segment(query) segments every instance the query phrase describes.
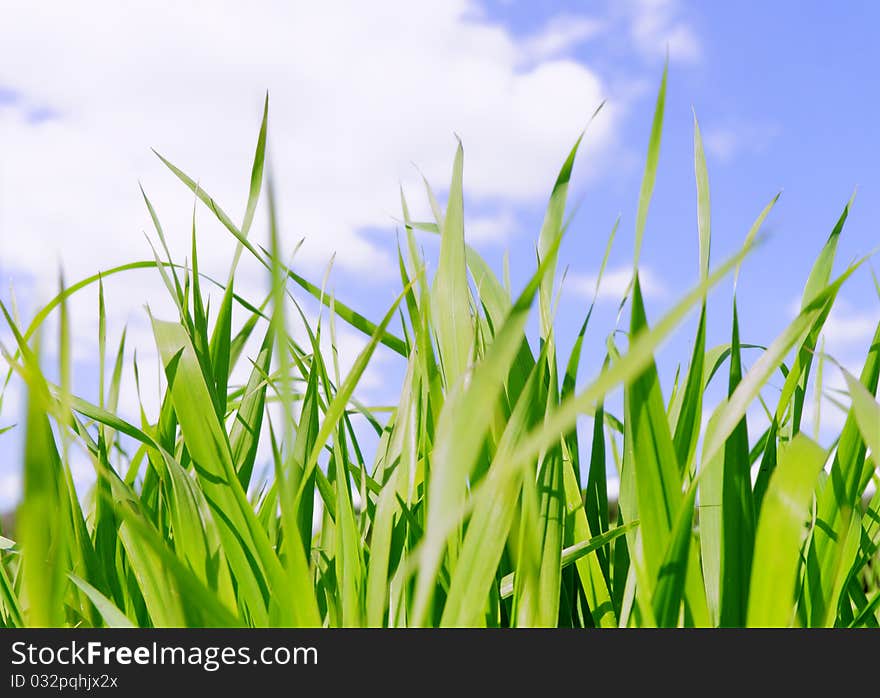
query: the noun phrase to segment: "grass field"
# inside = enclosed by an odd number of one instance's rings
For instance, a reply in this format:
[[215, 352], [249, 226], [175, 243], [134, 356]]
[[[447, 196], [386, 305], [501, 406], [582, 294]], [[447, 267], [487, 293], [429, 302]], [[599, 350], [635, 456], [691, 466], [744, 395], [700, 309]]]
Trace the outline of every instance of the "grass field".
[[[464, 240], [461, 146], [457, 151], [445, 210], [431, 194], [434, 221], [413, 221], [401, 196], [405, 234], [399, 256], [400, 295], [384, 317], [371, 320], [290, 269], [281, 258], [271, 179], [263, 176], [268, 118], [263, 119], [253, 164], [249, 201], [239, 224], [170, 161], [165, 163], [238, 241], [219, 305], [208, 309], [206, 281], [199, 273], [195, 228], [190, 261], [171, 260], [158, 213], [144, 195], [155, 225], [155, 274], [162, 276], [179, 317], [151, 321], [165, 376], [160, 412], [132, 425], [118, 415], [124, 346], [107, 343], [103, 289], [99, 297], [101, 395], [95, 405], [72, 393], [69, 297], [145, 264], [116, 268], [69, 286], [26, 323], [4, 304], [2, 311], [17, 343], [3, 348], [5, 360], [27, 385], [23, 497], [13, 529], [0, 538], [0, 626], [563, 626], [586, 627], [733, 626], [878, 627], [880, 596], [874, 561], [880, 537], [880, 494], [867, 497], [880, 451], [880, 325], [857, 377], [847, 372], [816, 346], [839, 290], [865, 259], [834, 275], [836, 248], [850, 207], [848, 203], [805, 280], [800, 311], [745, 371], [735, 299], [730, 311], [729, 343], [709, 348], [706, 341], [707, 292], [721, 282], [732, 283], [747, 256], [760, 253], [761, 226], [777, 199], [762, 209], [734, 257], [710, 263], [709, 185], [699, 128], [693, 123], [700, 281], [660, 318], [647, 318], [637, 271], [660, 152], [666, 81], [665, 73], [656, 104], [636, 216], [633, 276], [619, 330], [603, 338], [588, 334], [590, 306], [574, 346], [563, 352], [553, 333], [559, 245], [568, 224], [566, 196], [580, 138], [559, 171], [536, 243], [537, 267], [524, 288], [513, 291]], [[828, 450], [801, 431], [805, 405], [822, 391], [822, 374], [843, 370], [850, 403], [845, 423]], [[375, 409], [354, 399], [356, 387], [381, 344], [407, 365], [394, 410]], [[671, 389], [664, 395], [654, 357], [659, 347], [692, 314], [700, 315], [695, 338]], [[348, 373], [341, 374], [335, 351], [320, 349], [342, 321], [369, 339]], [[271, 291], [265, 298], [241, 298], [234, 281], [241, 256], [251, 256], [263, 266]], [[41, 368], [40, 331], [50, 317], [59, 318], [57, 385]], [[89, 453], [98, 479], [90, 493], [76, 492], [68, 455], [75, 442]], [[607, 357], [587, 384], [576, 384], [582, 347], [585, 341], [601, 342]], [[259, 197], [267, 199], [271, 230], [268, 250], [249, 241]], [[440, 235], [440, 261], [429, 279], [416, 235]], [[274, 477], [266, 487], [254, 486], [258, 450], [267, 433]], [[727, 395], [703, 427], [704, 396], [710, 381], [727, 384]], [[763, 433], [750, 433], [745, 412], [760, 400], [771, 423]], [[297, 342], [287, 326], [291, 308], [307, 323], [307, 341]], [[310, 323], [296, 299], [319, 300], [325, 311]], [[623, 413], [605, 412], [604, 397], [623, 388]], [[761, 391], [772, 378], [782, 386], [776, 405], [763, 402]], [[607, 472], [619, 472], [619, 500], [608, 505]], [[232, 369], [243, 363], [251, 375], [244, 386], [230, 383]], [[584, 415], [593, 418], [588, 439], [575, 426]], [[539, 341], [525, 332], [530, 317], [538, 317]], [[379, 443], [374, 450], [361, 444], [370, 429]], [[248, 318], [233, 324], [234, 309]]]

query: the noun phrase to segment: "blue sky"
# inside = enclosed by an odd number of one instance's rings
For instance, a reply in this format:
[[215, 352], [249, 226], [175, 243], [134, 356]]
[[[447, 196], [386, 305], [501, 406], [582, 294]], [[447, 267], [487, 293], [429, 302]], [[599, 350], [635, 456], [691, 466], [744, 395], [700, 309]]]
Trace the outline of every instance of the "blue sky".
[[[698, 115], [706, 144], [712, 197], [713, 259], [717, 263], [739, 247], [752, 220], [776, 192], [785, 190], [766, 226], [771, 238], [744, 264], [738, 291], [743, 342], [767, 343], [788, 324], [812, 263], [855, 186], [860, 190], [839, 246], [838, 267], [879, 245], [880, 191], [876, 33], [880, 12], [877, 3], [761, 2], [713, 3], [660, 0], [613, 2], [405, 2], [343, 3], [337, 10], [265, 0], [241, 16], [238, 3], [216, 3], [210, 17], [181, 3], [157, 3], [149, 13], [97, 2], [84, 11], [59, 2], [53, 11], [38, 11], [28, 2], [9, 2], [0, 15], [0, 264], [4, 302], [12, 282], [24, 317], [50, 296], [60, 265], [70, 281], [123, 261], [151, 257], [142, 233], [150, 226], [136, 186], [140, 179], [155, 202], [180, 259], [186, 256], [192, 201], [148, 151], [155, 146], [195, 177], [237, 218], [242, 213], [263, 91], [271, 91], [270, 158], [276, 172], [287, 245], [308, 238], [295, 264], [303, 274], [320, 280], [328, 255], [337, 252], [332, 280], [338, 296], [377, 318], [398, 290], [392, 257], [399, 182], [420, 217], [428, 211], [414, 162], [442, 195], [449, 178], [456, 131], [465, 141], [466, 222], [472, 242], [500, 272], [504, 250], [509, 250], [514, 287], [523, 283], [534, 267], [533, 247], [553, 177], [592, 110], [605, 98], [608, 104], [590, 130], [575, 171], [571, 200], [584, 200], [559, 257], [570, 269], [559, 312], [560, 344], [567, 348], [586, 311], [587, 289], [616, 215], [622, 220], [585, 358], [582, 381], [599, 370], [604, 335], [611, 331], [632, 253], [635, 207], [653, 106], [667, 48], [671, 56], [666, 118], [656, 190], [646, 232], [642, 263], [649, 278], [649, 314], [654, 320], [697, 279], [697, 243], [691, 109]], [[826, 335], [828, 350], [857, 372], [880, 312], [867, 267], [847, 283]], [[127, 323], [134, 348], [150, 362], [150, 339], [142, 305], [168, 312], [154, 279], [108, 280], [111, 342]], [[77, 391], [95, 396], [95, 296], [85, 295], [74, 305]], [[0, 436], [0, 510], [15, 502], [21, 446], [15, 430]], [[204, 210], [197, 219], [206, 268], [222, 275], [232, 247]], [[367, 377], [362, 393], [377, 401], [393, 400], [401, 367], [385, 356]], [[710, 299], [709, 344], [728, 340], [732, 282], [724, 281]], [[676, 362], [689, 356], [693, 319], [662, 349], [660, 361], [667, 394]], [[14, 384], [4, 402], [0, 426], [16, 422], [21, 394]], [[265, 291], [265, 278], [245, 266], [241, 288], [255, 295]], [[362, 340], [343, 333], [343, 366], [356, 355]], [[423, 239], [430, 257], [436, 241]]]

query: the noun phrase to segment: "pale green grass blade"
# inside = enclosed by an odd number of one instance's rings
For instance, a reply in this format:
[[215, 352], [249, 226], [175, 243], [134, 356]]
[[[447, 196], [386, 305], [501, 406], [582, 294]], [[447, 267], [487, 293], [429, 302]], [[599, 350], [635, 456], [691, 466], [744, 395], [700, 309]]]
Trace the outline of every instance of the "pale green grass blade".
[[[409, 289], [405, 289], [397, 297], [367, 344], [355, 360], [348, 375], [327, 407], [322, 424], [313, 444], [304, 469], [304, 483], [317, 466], [318, 459], [326, 443], [346, 409], [353, 394], [376, 348], [385, 334], [385, 330], [395, 315], [397, 308]], [[299, 500], [303, 495], [303, 485], [300, 486], [297, 496]], [[411, 284], [415, 283], [414, 279]]]
[[510, 298], [503, 286], [477, 251], [466, 245], [466, 256], [467, 264], [475, 283], [480, 300], [495, 328], [500, 327], [511, 306]]
[[[625, 458], [624, 469], [632, 466], [635, 479], [639, 518], [643, 523], [641, 531], [647, 573], [654, 579], [658, 578], [681, 501], [681, 476], [667, 420], [655, 363], [651, 360], [643, 371], [625, 384], [624, 391]], [[635, 337], [648, 330], [639, 280], [636, 276], [633, 288], [630, 336]]]
[[133, 628], [137, 625], [125, 615], [122, 611], [118, 609], [114, 603], [89, 583], [73, 574], [68, 574], [70, 580], [85, 593], [95, 606], [108, 628]]
[[[781, 196], [781, 192], [776, 194], [760, 213], [753, 223], [748, 232], [745, 241], [745, 245], [751, 245], [756, 238], [765, 220], [776, 204]], [[737, 287], [740, 268], [738, 266], [734, 278], [734, 289]]]
[[781, 453], [778, 465], [771, 478], [758, 521], [748, 605], [747, 625], [751, 627], [787, 627], [794, 621], [795, 592], [799, 568], [801, 563], [801, 547], [807, 534], [805, 523], [809, 515], [809, 505], [816, 479], [825, 461], [825, 450], [800, 433]]
[[366, 623], [368, 627], [378, 628], [384, 626], [387, 595], [388, 575], [391, 554], [392, 538], [395, 513], [398, 509], [397, 501], [396, 478], [392, 478], [385, 485], [378, 499], [373, 520], [369, 564], [367, 572], [366, 601]]
[[105, 392], [106, 345], [106, 312], [103, 281], [99, 275], [98, 284], [98, 303], [99, 307], [98, 324], [98, 348], [99, 394], [99, 406], [104, 408]]
[[855, 199], [855, 191], [844, 208], [822, 250], [814, 263], [804, 289], [801, 304], [801, 309], [805, 309], [828, 284], [830, 279], [841, 233]]
[[[333, 471], [335, 475], [337, 545], [335, 558], [337, 579], [341, 581], [341, 618], [343, 627], [359, 627], [363, 626], [364, 606], [363, 601], [364, 579], [364, 562], [360, 534], [353, 509], [351, 485], [351, 477], [354, 473], [350, 472], [348, 465], [350, 459], [345, 430], [347, 418], [344, 414], [337, 426], [333, 441]], [[332, 296], [329, 322], [335, 382], [340, 384], [340, 375]], [[351, 446], [357, 450], [356, 433], [351, 429]], [[406, 293], [411, 293], [412, 286], [408, 285]], [[365, 499], [367, 495], [365, 490], [361, 494]], [[362, 461], [356, 450], [355, 456]]]
[[[546, 454], [538, 475], [539, 509], [538, 524], [542, 532], [541, 543], [541, 560], [538, 583], [538, 607], [537, 624], [542, 627], [556, 627], [559, 618], [561, 559], [566, 513], [566, 497], [563, 468], [571, 469], [562, 459], [562, 439], [554, 448]], [[545, 418], [551, 413], [557, 401], [558, 390], [555, 360], [549, 353], [547, 362], [550, 374], [548, 379], [549, 389], [546, 401]], [[579, 507], [583, 502], [579, 495], [576, 501]], [[552, 349], [553, 343], [551, 338], [547, 343]]]
[[[558, 175], [550, 196], [538, 240], [538, 257], [539, 263], [554, 247], [554, 242], [561, 234], [562, 230], [570, 179], [578, 149], [584, 136], [583, 131], [575, 142]], [[541, 335], [545, 340], [550, 336], [552, 328], [552, 320], [550, 312], [552, 294], [555, 281], [555, 275], [556, 267], [554, 263], [542, 281], [539, 296], [539, 301], [541, 328]]]
[[699, 248], [700, 262], [699, 267], [701, 280], [706, 278], [709, 272], [711, 237], [710, 196], [708, 175], [702, 138], [695, 112], [694, 115], [694, 154], [695, 174], [697, 193], [697, 213], [699, 237]]
[[470, 363], [474, 337], [474, 331], [470, 308], [470, 298], [465, 255], [462, 181], [463, 171], [463, 148], [459, 142], [456, 152], [445, 220], [442, 225], [440, 256], [432, 290], [432, 306], [435, 310], [435, 327], [441, 362], [447, 387], [454, 385], [467, 369]]
[[[178, 324], [153, 320], [153, 326], [175, 408], [188, 449], [194, 460], [202, 489], [218, 521], [220, 534], [231, 569], [248, 601], [250, 612], [266, 623], [269, 598], [264, 597], [267, 583], [277, 592], [290, 584], [295, 585], [291, 592], [297, 600], [294, 607], [285, 608], [288, 620], [280, 620], [301, 625], [318, 625], [319, 621], [305, 562], [300, 565], [297, 574], [285, 574], [247, 500], [234, 467], [229, 443], [216, 414], [203, 408], [210, 403], [210, 395], [192, 345], [183, 328]], [[273, 595], [273, 605], [282, 601]]]
[[[334, 304], [335, 314], [368, 337], [375, 334], [378, 326], [362, 315], [335, 299]], [[329, 300], [327, 296], [321, 293], [321, 289], [289, 269], [287, 276], [311, 295], [329, 308]], [[387, 331], [387, 325], [380, 335], [380, 343], [404, 357], [408, 356], [405, 341]]]
[[494, 461], [477, 492], [473, 492], [474, 509], [450, 586], [440, 625], [458, 627], [476, 625], [483, 614], [490, 588], [495, 580], [497, 569], [515, 516], [522, 479], [518, 471], [510, 469], [508, 456], [520, 433], [525, 431], [538, 417], [534, 400], [541, 369], [537, 365], [532, 372], [515, 406], [499, 443]]
[[[263, 179], [267, 134], [269, 96], [267, 91], [265, 98], [262, 118], [255, 151], [251, 174], [248, 200], [240, 229], [243, 236], [247, 236], [251, 226], [259, 199]], [[231, 287], [235, 272], [244, 246], [238, 243], [230, 271], [227, 285]]]
[[249, 251], [256, 258], [268, 266], [266, 261], [211, 196], [206, 192], [191, 178], [156, 151], [154, 151], [156, 155], [168, 168], [179, 179], [210, 209], [221, 224], [238, 240], [240, 245]]
[[715, 430], [706, 433], [702, 451], [702, 462], [709, 462], [722, 449], [728, 438], [745, 414], [750, 403], [754, 400], [765, 383], [776, 370], [787, 354], [809, 331], [818, 317], [826, 312], [842, 285], [857, 268], [857, 264], [852, 266], [827, 287], [804, 309], [774, 341], [752, 366], [732, 395], [720, 404], [713, 413], [718, 415]]
[[[156, 153], [159, 158], [215, 215], [218, 219], [239, 242], [243, 248], [249, 251], [266, 269], [270, 269], [271, 263], [268, 252], [263, 249], [257, 250], [211, 197], [199, 187], [197, 183], [163, 157]], [[376, 326], [360, 314], [341, 303], [336, 301], [336, 311], [339, 316], [354, 327], [367, 335], [373, 335]], [[295, 282], [317, 299], [326, 305], [330, 302], [321, 292], [320, 288], [288, 269], [288, 276]], [[387, 332], [382, 335], [382, 343], [403, 356], [406, 354], [404, 341]]]
[[415, 604], [412, 619], [416, 625], [423, 625], [427, 619], [436, 577], [448, 536], [458, 523], [458, 514], [464, 502], [466, 482], [477, 456], [480, 445], [489, 426], [498, 396], [522, 342], [522, 335], [529, 312], [544, 275], [554, 262], [561, 236], [547, 255], [511, 310], [479, 364], [474, 368], [467, 388], [458, 383], [448, 396], [439, 418], [430, 480], [428, 484], [428, 506], [425, 539], [421, 554], [421, 565], [416, 584]]
[[[565, 567], [611, 543], [619, 537], [632, 530], [639, 525], [639, 521], [633, 521], [606, 532], [586, 541], [582, 541], [564, 549], [562, 555], [562, 566]], [[515, 574], [511, 573], [502, 579], [500, 587], [502, 598], [509, 598], [513, 592]]]
[[337, 545], [335, 553], [336, 575], [340, 585], [341, 627], [359, 627], [363, 624], [362, 617], [363, 564], [358, 530], [352, 509], [351, 496], [347, 480], [348, 474], [345, 468], [345, 459], [339, 438], [335, 438], [334, 444], [336, 507], [336, 539]]
[[[375, 511], [370, 524], [370, 553], [367, 574], [366, 599], [366, 619], [368, 627], [383, 627], [387, 603], [394, 603], [394, 597], [389, 595], [389, 579], [391, 558], [404, 554], [402, 541], [393, 542], [395, 517], [404, 515], [398, 500], [398, 493], [408, 500], [412, 497], [416, 469], [418, 429], [417, 413], [420, 394], [415, 356], [409, 362], [401, 393], [401, 401], [395, 417], [386, 453], [393, 460], [399, 458], [396, 468], [390, 472], [377, 498]], [[388, 618], [390, 626], [394, 622], [393, 618]]]
[[[310, 539], [300, 537], [297, 512], [299, 481], [303, 462], [293, 463], [290, 450], [293, 441], [293, 427], [294, 413], [291, 383], [293, 377], [291, 355], [289, 351], [285, 307], [286, 276], [287, 268], [280, 263], [281, 253], [273, 181], [270, 176], [268, 183], [268, 198], [270, 243], [272, 312], [270, 323], [270, 332], [276, 343], [275, 350], [280, 378], [276, 386], [282, 409], [284, 446], [276, 446], [273, 438], [273, 452], [278, 496], [281, 518], [280, 529], [283, 537], [281, 547], [281, 561], [288, 576], [300, 587], [299, 592], [308, 594], [306, 605], [307, 624], [315, 625], [320, 616], [317, 601], [311, 593]], [[273, 603], [270, 609], [270, 619], [273, 624], [285, 624], [289, 612], [283, 604]], [[316, 350], [311, 369], [315, 372], [315, 362], [320, 359], [320, 352]], [[295, 595], [291, 602], [296, 603]]]
[[22, 501], [17, 512], [17, 522], [22, 553], [22, 592], [26, 600], [26, 624], [33, 627], [58, 627], [64, 624], [65, 616], [63, 602], [66, 584], [67, 546], [67, 502], [59, 488], [63, 480], [62, 465], [47, 415], [50, 397], [38, 365], [39, 348], [32, 354], [24, 354], [27, 393], [24, 454], [24, 480]]
[[852, 402], [852, 412], [865, 443], [872, 453], [880, 456], [880, 406], [865, 386], [841, 365], [840, 369], [844, 376]]
[[[130, 496], [122, 494], [117, 490], [113, 493], [118, 505], [116, 510], [123, 522], [119, 530], [121, 541], [131, 561], [132, 570], [138, 581], [149, 611], [152, 624], [156, 627], [185, 627], [191, 624], [197, 627], [240, 627], [243, 623], [169, 551], [164, 540], [131, 505], [133, 501]], [[126, 500], [129, 506], [121, 506]]]
[[[402, 187], [400, 187], [400, 200], [407, 241], [407, 251], [410, 268], [414, 271], [424, 268], [424, 261], [421, 254], [418, 249], [413, 231], [414, 231], [414, 224], [411, 219], [406, 199]], [[427, 298], [429, 291], [427, 280], [424, 276], [421, 276], [417, 286], [418, 290], [419, 301], [422, 302]], [[439, 234], [439, 228], [435, 231]]]
[[706, 332], [706, 307], [705, 302], [701, 308], [700, 316], [687, 376], [684, 387], [673, 400], [673, 406], [669, 413], [673, 427], [673, 439], [677, 460], [682, 473], [689, 472], [695, 456], [700, 433], [702, 413], [702, 399], [705, 388], [704, 379], [704, 367]]
[[553, 444], [560, 432], [568, 432], [574, 425], [579, 414], [593, 414], [596, 402], [618, 385], [632, 379], [644, 370], [653, 360], [654, 351], [713, 286], [736, 267], [753, 247], [747, 245], [713, 272], [706, 281], [697, 285], [676, 304], [651, 329], [647, 329], [631, 340], [629, 350], [626, 355], [616, 360], [593, 381], [578, 393], [560, 404], [549, 422], [536, 429], [525, 439], [517, 453], [517, 462], [523, 464]]
[[19, 603], [18, 594], [9, 576], [4, 558], [3, 551], [0, 551], [0, 619], [4, 623], [4, 627], [11, 628], [19, 628], [24, 627], [24, 623], [22, 611]]
[[[168, 262], [162, 262], [155, 259], [129, 263], [106, 269], [83, 279], [63, 289], [37, 312], [22, 335], [25, 341], [29, 341], [50, 315], [56, 309], [67, 299], [87, 287], [105, 280], [109, 277], [137, 270], [160, 269], [169, 268], [174, 269], [179, 267]], [[257, 309], [241, 296], [234, 294], [233, 298], [240, 305], [251, 312], [260, 313]], [[225, 291], [225, 286], [205, 275], [204, 278]]]
[[817, 365], [816, 377], [814, 385], [814, 397], [813, 406], [814, 410], [813, 427], [813, 436], [814, 440], [819, 440], [822, 421], [822, 400], [824, 385], [825, 342], [825, 338], [823, 335], [819, 349], [819, 359]]
[[[810, 331], [801, 343], [796, 358], [786, 379], [776, 412], [776, 419], [783, 428], [786, 435], [793, 435], [800, 430], [801, 420], [813, 355], [818, 337], [830, 311], [830, 305], [826, 312], [818, 317]], [[801, 308], [805, 308], [829, 282], [840, 235], [853, 201], [852, 197], [845, 207], [812, 269], [803, 293]], [[787, 410], [791, 410], [791, 420], [786, 424], [784, 418]]]
[[638, 269], [645, 227], [656, 178], [663, 124], [665, 105], [668, 65], [668, 60], [663, 73], [656, 101], [655, 110], [649, 141], [646, 161], [639, 196], [635, 230], [635, 243], [634, 268]]

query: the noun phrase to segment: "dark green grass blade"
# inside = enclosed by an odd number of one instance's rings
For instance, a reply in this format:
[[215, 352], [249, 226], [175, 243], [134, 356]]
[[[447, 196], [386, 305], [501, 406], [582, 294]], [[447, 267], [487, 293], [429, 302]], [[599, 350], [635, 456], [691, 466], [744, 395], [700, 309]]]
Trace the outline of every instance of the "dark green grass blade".
[[235, 416], [230, 432], [230, 446], [234, 465], [243, 490], [248, 491], [256, 458], [265, 407], [267, 385], [264, 377], [270, 369], [273, 341], [272, 330], [268, 330], [264, 338], [245, 389], [244, 395]]
[[691, 543], [696, 488], [692, 487], [682, 502], [673, 527], [665, 556], [660, 569], [652, 601], [654, 614], [658, 627], [674, 627], [678, 625], [686, 584]]
[[[750, 475], [749, 444], [746, 420], [743, 416], [724, 445], [721, 508], [722, 530], [720, 609], [720, 622], [722, 626], [740, 627], [745, 624], [748, 600], [748, 586], [751, 575], [752, 553], [754, 546], [755, 517]], [[734, 299], [729, 384], [728, 394], [732, 395], [742, 380], [738, 312]]]
[[[626, 428], [624, 469], [634, 468], [639, 516], [642, 532], [646, 570], [653, 580], [659, 575], [671, 533], [681, 502], [681, 476], [667, 420], [655, 363], [651, 360], [643, 372], [625, 385], [624, 424]], [[630, 336], [638, 336], [647, 326], [639, 280], [636, 278], [633, 289]]]

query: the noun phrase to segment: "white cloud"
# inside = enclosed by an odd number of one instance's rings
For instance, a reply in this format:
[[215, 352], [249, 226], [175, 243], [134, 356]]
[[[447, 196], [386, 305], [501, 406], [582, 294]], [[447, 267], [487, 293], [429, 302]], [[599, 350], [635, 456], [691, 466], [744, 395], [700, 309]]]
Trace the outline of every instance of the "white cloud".
[[[824, 446], [830, 446], [835, 438], [839, 437], [846, 420], [846, 413], [836, 404], [823, 397], [819, 413], [819, 424], [818, 439]], [[817, 436], [815, 431], [816, 411], [816, 402], [813, 395], [805, 402], [802, 417], [801, 426], [802, 430], [812, 436]], [[847, 407], [849, 403], [845, 396], [835, 396], [836, 400]]]
[[470, 242], [485, 243], [498, 243], [509, 239], [518, 230], [518, 222], [515, 215], [509, 209], [494, 215], [481, 216], [467, 220], [465, 226], [465, 234]]
[[723, 162], [728, 162], [741, 153], [760, 153], [767, 149], [779, 132], [778, 127], [769, 124], [747, 123], [735, 121], [719, 126], [706, 128], [704, 134], [704, 142], [707, 152], [716, 157]]
[[851, 348], [862, 351], [866, 353], [869, 342], [876, 330], [880, 317], [880, 308], [858, 310], [854, 308], [844, 300], [838, 300], [832, 308], [823, 329], [823, 333], [826, 343], [826, 350], [833, 354], [836, 351], [845, 351]]
[[701, 46], [696, 34], [691, 25], [680, 18], [681, 13], [679, 0], [635, 0], [631, 7], [632, 16], [631, 35], [637, 47], [645, 54], [657, 56], [665, 54], [668, 48], [670, 59], [685, 62], [696, 62], [701, 56]]
[[720, 128], [706, 132], [704, 139], [706, 150], [723, 161], [728, 161], [734, 155], [741, 143], [737, 133], [731, 129]]
[[5, 470], [0, 472], [0, 512], [5, 512], [10, 510], [17, 502], [20, 494], [22, 483], [21, 473], [17, 470]]
[[[21, 379], [14, 374], [8, 385], [3, 389], [2, 406], [2, 411], [0, 411], [0, 428], [6, 427], [18, 421], [24, 415], [23, 394], [21, 387]], [[4, 379], [8, 369], [8, 364], [4, 358], [0, 358], [0, 369], [3, 373]], [[8, 350], [10, 347], [4, 343]]]
[[[824, 351], [842, 363], [857, 376], [861, 369], [860, 365], [867, 353], [870, 341], [876, 331], [880, 318], [880, 307], [875, 303], [868, 307], [856, 307], [844, 297], [838, 297], [822, 329], [821, 338], [825, 340]], [[801, 298], [794, 298], [788, 305], [789, 314], [793, 317], [799, 313], [801, 306]]]
[[[632, 267], [624, 265], [617, 267], [607, 268], [604, 273], [598, 290], [597, 301], [609, 301], [618, 302], [622, 299], [628, 288], [632, 277]], [[661, 298], [667, 294], [666, 286], [655, 272], [647, 266], [640, 266], [639, 275], [643, 296], [647, 298]], [[566, 281], [569, 291], [583, 297], [592, 298], [595, 291], [597, 278], [596, 274], [589, 274], [569, 273]]]
[[[107, 1], [87, 4], [7, 2], [0, 31], [0, 84], [16, 93], [0, 112], [0, 231], [5, 264], [52, 278], [61, 259], [71, 279], [109, 264], [151, 257], [140, 231], [152, 228], [136, 184], [140, 177], [159, 212], [174, 251], [182, 258], [188, 251], [192, 197], [148, 150], [153, 145], [195, 178], [238, 220], [243, 210], [263, 90], [271, 93], [270, 158], [276, 173], [283, 235], [288, 244], [306, 235], [300, 261], [314, 268], [336, 251], [338, 266], [380, 277], [383, 267], [394, 273], [389, 255], [360, 231], [367, 227], [394, 229], [388, 213], [398, 211], [397, 184], [419, 191], [413, 160], [439, 189], [448, 180], [456, 131], [465, 141], [465, 186], [470, 197], [527, 201], [545, 198], [567, 149], [605, 94], [597, 74], [573, 60], [549, 59], [589, 35], [590, 22], [570, 19], [567, 28], [554, 21], [538, 37], [517, 42], [504, 28], [480, 19], [466, 0], [409, 3], [399, 0], [365, 3], [254, 2], [243, 12], [237, 2], [213, 2], [208, 16], [201, 4], [164, 1], [136, 7]], [[198, 217], [204, 269], [221, 269], [231, 255], [232, 239], [202, 211]], [[589, 137], [594, 154], [613, 139], [617, 113], [611, 107], [593, 124]], [[47, 117], [37, 123], [32, 116], [41, 109]]]
[[[59, 265], [69, 284], [108, 266], [153, 258], [142, 232], [154, 230], [136, 183], [141, 180], [158, 213], [176, 261], [189, 258], [194, 197], [149, 151], [153, 146], [200, 182], [236, 221], [242, 217], [264, 93], [270, 91], [269, 159], [275, 178], [283, 243], [288, 251], [303, 236], [307, 237], [294, 266], [316, 281], [334, 251], [337, 266], [365, 281], [396, 277], [391, 254], [400, 182], [408, 192], [414, 217], [429, 217], [414, 161], [441, 195], [449, 179], [457, 132], [464, 141], [466, 207], [488, 200], [497, 210], [544, 201], [569, 148], [607, 91], [596, 72], [564, 55], [593, 31], [591, 22], [574, 17], [549, 22], [536, 36], [517, 39], [467, 0], [310, 3], [257, 0], [246, 6], [230, 1], [184, 3], [161, 0], [146, 5], [102, 0], [87, 3], [4, 1], [0, 41], [0, 245], [4, 271], [27, 285], [19, 297], [25, 318], [56, 293]], [[140, 271], [107, 279], [108, 339], [114, 349], [124, 323], [130, 327], [121, 412], [135, 419], [138, 407], [131, 377], [131, 354], [137, 346], [147, 410], [155, 409], [156, 353], [143, 305], [148, 302], [158, 317], [176, 316], [156, 272]], [[235, 244], [201, 204], [196, 217], [201, 271], [224, 279]], [[70, 304], [75, 360], [96, 363], [97, 303], [95, 289], [77, 295]], [[601, 155], [614, 140], [622, 106], [610, 106], [591, 125], [585, 169], [601, 167]], [[245, 255], [236, 282], [248, 299], [265, 296], [266, 273]], [[487, 239], [501, 235], [511, 218], [475, 218], [471, 234]], [[344, 372], [363, 342], [339, 322]], [[364, 377], [361, 388], [368, 392], [383, 384], [381, 362]], [[43, 339], [46, 357], [57, 353], [56, 336], [48, 327]], [[251, 236], [265, 241], [265, 211], [260, 209]]]
[[557, 56], [597, 35], [606, 25], [597, 19], [577, 16], [561, 15], [550, 20], [541, 33], [527, 39], [523, 45], [523, 53], [527, 60], [540, 60]]

